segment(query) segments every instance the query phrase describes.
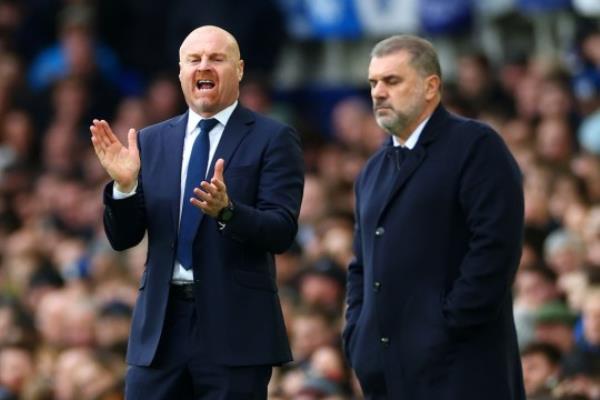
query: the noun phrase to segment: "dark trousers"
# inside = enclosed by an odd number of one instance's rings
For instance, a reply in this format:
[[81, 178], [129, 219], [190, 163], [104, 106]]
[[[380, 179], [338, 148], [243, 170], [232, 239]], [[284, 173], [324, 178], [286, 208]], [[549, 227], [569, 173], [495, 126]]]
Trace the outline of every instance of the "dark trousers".
[[272, 366], [231, 367], [219, 365], [211, 361], [202, 340], [197, 322], [196, 310], [193, 299], [186, 299], [179, 295], [170, 295], [165, 324], [155, 359], [150, 367], [129, 366], [126, 376], [126, 400], [267, 400], [267, 386], [271, 376]]
[[382, 369], [376, 373], [372, 374], [371, 379], [368, 386], [363, 386], [364, 396], [365, 400], [388, 400], [387, 393], [387, 388], [385, 376], [383, 369]]

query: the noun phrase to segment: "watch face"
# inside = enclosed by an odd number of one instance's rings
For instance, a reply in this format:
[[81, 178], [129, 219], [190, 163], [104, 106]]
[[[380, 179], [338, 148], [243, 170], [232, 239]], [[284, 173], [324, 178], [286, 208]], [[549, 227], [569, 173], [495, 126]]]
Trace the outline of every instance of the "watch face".
[[227, 222], [233, 217], [233, 213], [231, 209], [227, 208], [225, 208], [222, 212], [221, 219], [223, 222]]

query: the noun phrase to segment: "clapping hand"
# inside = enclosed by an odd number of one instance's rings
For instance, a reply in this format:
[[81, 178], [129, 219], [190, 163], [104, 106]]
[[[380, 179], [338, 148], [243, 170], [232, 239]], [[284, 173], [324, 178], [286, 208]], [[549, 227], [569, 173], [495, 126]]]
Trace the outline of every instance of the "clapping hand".
[[106, 121], [94, 119], [90, 129], [92, 135], [91, 140], [96, 154], [101, 164], [116, 184], [116, 189], [122, 192], [130, 192], [136, 185], [140, 169], [140, 160], [139, 151], [137, 145], [137, 135], [135, 129], [130, 129], [128, 133], [128, 148], [123, 145], [112, 131], [111, 127]]
[[193, 205], [201, 209], [206, 214], [214, 218], [218, 216], [220, 211], [229, 204], [229, 199], [223, 175], [224, 163], [224, 159], [218, 159], [215, 164], [213, 177], [211, 178], [210, 183], [206, 181], [201, 182], [200, 187], [194, 189], [195, 197], [190, 200]]

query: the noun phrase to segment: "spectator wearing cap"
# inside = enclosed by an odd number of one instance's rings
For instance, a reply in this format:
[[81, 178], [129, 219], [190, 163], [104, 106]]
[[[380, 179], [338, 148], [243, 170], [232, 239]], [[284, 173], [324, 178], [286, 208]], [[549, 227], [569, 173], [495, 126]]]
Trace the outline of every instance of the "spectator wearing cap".
[[131, 323], [132, 309], [129, 305], [117, 300], [104, 304], [100, 309], [98, 317], [95, 326], [95, 334], [97, 343], [101, 348], [121, 354], [124, 357], [126, 353], [129, 329]]
[[27, 289], [25, 293], [25, 303], [29, 310], [35, 312], [42, 298], [47, 294], [59, 289], [64, 286], [65, 283], [62, 277], [53, 265], [48, 262], [46, 262], [31, 275]]
[[332, 260], [327, 258], [322, 258], [304, 269], [300, 272], [298, 281], [299, 293], [308, 306], [320, 307], [330, 312], [335, 313], [340, 313], [344, 298], [344, 291], [346, 279], [344, 270]]
[[564, 355], [572, 351], [574, 343], [573, 327], [576, 321], [576, 316], [563, 302], [553, 301], [542, 306], [538, 310], [535, 316], [535, 340], [553, 345]]

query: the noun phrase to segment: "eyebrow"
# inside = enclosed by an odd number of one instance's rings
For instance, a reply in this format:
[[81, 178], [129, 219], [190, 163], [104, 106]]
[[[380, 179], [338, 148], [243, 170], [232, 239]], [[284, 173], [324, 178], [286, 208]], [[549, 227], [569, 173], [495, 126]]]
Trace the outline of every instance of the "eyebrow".
[[[208, 56], [209, 58], [222, 57], [227, 58], [227, 53], [221, 52], [212, 52], [214, 53], [209, 53]], [[202, 56], [202, 54], [200, 53], [190, 53], [184, 56], [187, 58], [198, 58]]]
[[391, 79], [398, 79], [402, 77], [398, 74], [390, 73], [391, 74], [384, 75], [380, 77], [368, 77], [368, 81], [370, 82], [375, 81], [387, 81]]

